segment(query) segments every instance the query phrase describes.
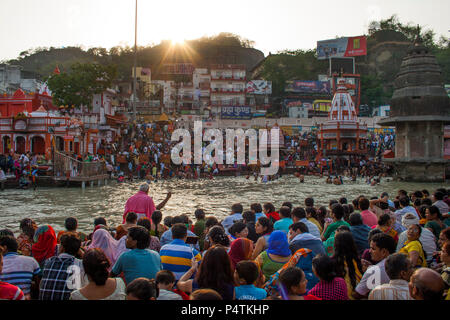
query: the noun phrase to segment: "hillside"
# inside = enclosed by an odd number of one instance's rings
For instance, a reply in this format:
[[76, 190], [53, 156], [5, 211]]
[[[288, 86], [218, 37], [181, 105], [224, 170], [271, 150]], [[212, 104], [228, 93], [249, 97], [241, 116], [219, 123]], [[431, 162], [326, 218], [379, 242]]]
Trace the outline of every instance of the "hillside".
[[[248, 72], [265, 57], [260, 50], [250, 47], [251, 42], [235, 35], [223, 33], [215, 37], [209, 38], [204, 38], [188, 41], [185, 46], [178, 45], [174, 46], [168, 41], [164, 41], [157, 45], [145, 47], [138, 47], [137, 58], [137, 66], [152, 67], [152, 73], [157, 74], [158, 67], [164, 63], [189, 62], [199, 67], [215, 64], [244, 64]], [[126, 79], [130, 77], [134, 61], [134, 55], [133, 48], [127, 47], [113, 47], [109, 51], [104, 48], [93, 48], [86, 50], [76, 47], [68, 47], [64, 48], [39, 48], [35, 50], [22, 52], [19, 58], [6, 62], [22, 66], [24, 71], [36, 73], [43, 79], [51, 74], [57, 65], [61, 71], [68, 71], [74, 62], [97, 62], [103, 64], [113, 64], [117, 66], [119, 78]]]

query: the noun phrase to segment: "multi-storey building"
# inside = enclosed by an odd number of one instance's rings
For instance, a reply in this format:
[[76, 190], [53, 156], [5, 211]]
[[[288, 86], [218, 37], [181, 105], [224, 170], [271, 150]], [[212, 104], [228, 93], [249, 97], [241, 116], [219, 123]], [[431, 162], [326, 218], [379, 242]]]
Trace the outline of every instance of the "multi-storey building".
[[214, 65], [211, 65], [210, 70], [211, 77], [210, 92], [211, 110], [213, 115], [220, 115], [221, 113], [222, 107], [238, 106], [245, 106], [246, 93], [246, 70], [245, 65], [221, 64]]

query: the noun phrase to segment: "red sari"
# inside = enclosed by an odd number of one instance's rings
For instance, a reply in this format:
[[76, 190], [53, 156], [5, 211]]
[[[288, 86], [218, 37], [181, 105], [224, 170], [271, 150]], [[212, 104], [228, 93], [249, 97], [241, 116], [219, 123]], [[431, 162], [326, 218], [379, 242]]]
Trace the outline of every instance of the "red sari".
[[40, 264], [49, 258], [55, 255], [55, 253], [57, 242], [56, 235], [54, 229], [49, 225], [43, 225], [38, 228], [35, 233], [34, 238], [35, 242], [32, 247], [32, 255]]

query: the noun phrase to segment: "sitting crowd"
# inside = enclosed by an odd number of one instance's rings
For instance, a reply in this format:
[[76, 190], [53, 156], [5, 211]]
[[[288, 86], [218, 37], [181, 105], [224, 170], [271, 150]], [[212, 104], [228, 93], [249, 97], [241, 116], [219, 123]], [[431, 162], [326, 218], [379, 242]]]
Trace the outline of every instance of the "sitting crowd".
[[126, 213], [124, 224], [110, 227], [104, 217], [96, 218], [90, 235], [77, 231], [78, 223], [75, 217], [65, 219], [65, 230], [56, 233], [52, 226], [47, 224], [38, 226], [31, 218], [20, 221], [20, 234], [16, 237], [10, 229], [0, 230], [0, 299], [21, 300], [269, 300], [450, 300], [450, 237], [449, 198], [447, 189], [438, 189], [431, 195], [425, 190], [408, 193], [401, 189], [392, 201], [387, 193], [374, 197], [361, 196], [349, 202], [346, 198], [331, 200], [327, 206], [315, 206], [313, 197], [302, 200], [304, 206], [295, 206], [290, 202], [284, 202], [277, 211], [272, 203], [253, 203], [246, 211], [241, 203], [232, 204], [230, 214], [221, 221], [199, 208], [194, 212], [195, 224], [187, 214], [163, 217], [161, 210], [154, 211], [150, 219], [131, 212]]

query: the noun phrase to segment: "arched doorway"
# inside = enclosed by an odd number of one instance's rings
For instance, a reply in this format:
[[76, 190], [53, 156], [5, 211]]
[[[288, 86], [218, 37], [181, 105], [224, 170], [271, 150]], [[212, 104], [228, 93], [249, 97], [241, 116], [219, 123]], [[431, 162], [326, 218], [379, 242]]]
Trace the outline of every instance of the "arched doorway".
[[32, 139], [32, 153], [37, 154], [44, 154], [45, 152], [45, 143], [44, 139], [40, 136], [34, 136]]
[[3, 152], [4, 154], [8, 154], [10, 152], [11, 146], [11, 140], [9, 136], [4, 136], [2, 140], [3, 144]]
[[15, 142], [15, 152], [20, 154], [24, 154], [25, 152], [26, 145], [25, 138], [22, 136], [17, 136]]

